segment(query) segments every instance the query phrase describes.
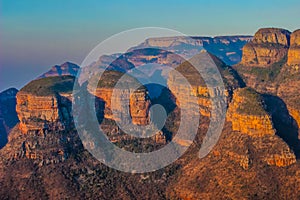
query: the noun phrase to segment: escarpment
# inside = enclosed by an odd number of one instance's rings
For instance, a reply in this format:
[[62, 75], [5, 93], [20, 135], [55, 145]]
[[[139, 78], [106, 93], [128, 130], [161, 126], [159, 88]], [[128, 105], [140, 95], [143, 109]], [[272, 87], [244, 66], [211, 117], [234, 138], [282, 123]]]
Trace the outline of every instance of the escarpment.
[[[196, 107], [199, 107], [199, 111], [202, 116], [211, 117], [212, 105], [211, 101], [215, 98], [221, 100], [223, 105], [226, 105], [228, 100], [230, 100], [232, 92], [235, 88], [239, 88], [241, 84], [237, 78], [234, 70], [221, 61], [221, 60], [205, 51], [201, 51], [198, 55], [194, 57], [189, 61], [183, 63], [176, 68], [176, 71], [170, 73], [168, 80], [168, 86], [175, 95], [175, 100], [178, 105], [186, 103], [188, 105], [196, 102], [185, 102], [191, 99], [187, 96], [192, 96], [197, 98], [197, 103]], [[214, 65], [212, 69], [200, 70], [196, 68], [203, 67], [201, 62], [206, 62], [206, 60], [210, 60]], [[210, 75], [206, 74], [209, 70], [213, 71], [216, 70], [216, 74]], [[203, 77], [206, 76], [206, 81], [210, 82], [209, 88]], [[210, 84], [215, 81], [218, 84]], [[218, 82], [220, 77], [221, 81], [222, 82]]]
[[[181, 175], [171, 182], [167, 190], [168, 198], [197, 199], [224, 198], [224, 193], [216, 193], [215, 191], [225, 190], [229, 193], [226, 197], [230, 199], [239, 198], [243, 198], [247, 199], [250, 196], [257, 196], [260, 198], [271, 197], [263, 193], [257, 193], [260, 189], [260, 184], [267, 180], [268, 189], [271, 191], [279, 187], [285, 190], [286, 186], [279, 183], [284, 180], [293, 180], [293, 177], [286, 177], [285, 172], [296, 173], [298, 165], [296, 163], [296, 157], [294, 153], [283, 139], [276, 135], [276, 131], [273, 125], [271, 116], [266, 112], [262, 96], [249, 87], [235, 90], [231, 101], [229, 105], [226, 122], [218, 142], [211, 152], [205, 158], [199, 159], [195, 153], [195, 158], [187, 158], [188, 164], [181, 169]], [[272, 182], [269, 177], [274, 177], [276, 173], [276, 177]]]
[[153, 48], [164, 49], [173, 52], [182, 56], [192, 57], [197, 54], [200, 50], [205, 49], [220, 58], [224, 62], [229, 65], [238, 63], [241, 59], [242, 47], [248, 42], [252, 39], [252, 36], [228, 36], [206, 37], [198, 37], [177, 36], [171, 37], [151, 38], [147, 39], [139, 45], [129, 50], [135, 49], [146, 48]]
[[264, 28], [258, 30], [255, 35], [252, 41], [251, 41], [243, 47], [243, 52], [242, 61], [234, 67], [241, 76], [245, 82], [247, 86], [254, 88], [259, 92], [263, 93], [267, 92], [268, 93], [276, 94], [277, 86], [278, 88], [277, 79], [281, 70], [286, 63], [287, 59], [288, 52], [290, 45], [290, 33], [288, 30], [276, 28]]
[[[72, 125], [71, 105], [74, 77], [56, 75], [76, 73], [69, 64], [64, 65], [62, 74], [56, 66], [46, 76], [53, 76], [32, 81], [17, 93], [17, 113], [20, 120], [19, 126], [12, 129], [8, 142], [0, 152], [0, 181], [1, 185], [0, 196], [9, 199], [49, 198], [54, 199], [70, 198], [101, 199], [144, 199], [297, 199], [300, 194], [300, 166], [297, 160], [299, 153], [297, 134], [299, 130], [300, 118], [299, 90], [300, 80], [296, 55], [299, 44], [297, 31], [291, 34], [283, 29], [266, 29], [258, 31], [250, 47], [245, 47], [246, 58], [238, 65], [232, 68], [216, 57], [205, 51], [185, 62], [179, 57], [171, 53], [151, 49], [130, 51], [122, 57], [102, 57], [101, 63], [114, 63], [101, 77], [97, 76], [82, 85], [83, 89], [87, 86], [88, 91], [82, 91], [87, 96], [80, 96], [78, 102], [95, 95], [94, 104], [100, 127], [109, 140], [121, 149], [136, 153], [149, 153], [162, 148], [177, 132], [182, 120], [188, 121], [200, 113], [198, 133], [194, 140], [172, 140], [182, 146], [190, 146], [183, 156], [168, 166], [155, 172], [140, 174], [123, 173], [105, 166], [92, 157], [83, 147], [76, 131]], [[153, 63], [164, 65], [147, 71], [150, 75], [166, 66], [176, 67], [168, 74], [167, 87], [162, 89], [161, 94], [153, 98], [149, 88], [140, 86], [136, 78], [124, 75], [124, 71], [129, 71], [139, 65]], [[226, 121], [221, 134], [211, 152], [205, 158], [199, 158], [199, 150], [202, 146], [203, 139], [213, 117], [212, 108], [214, 100], [227, 109]], [[139, 138], [127, 133], [116, 122], [121, 121], [127, 125], [131, 123], [140, 127], [151, 124], [150, 113], [151, 105], [162, 103], [168, 115], [164, 127], [148, 138]], [[195, 43], [181, 39], [168, 39], [148, 40], [142, 45], [164, 46], [175, 51], [185, 45], [200, 46], [213, 41], [221, 45], [220, 49], [234, 44], [234, 40], [249, 40], [245, 38], [219, 38], [203, 38]], [[181, 113], [183, 108], [192, 108], [187, 118], [181, 119]], [[215, 65], [214, 69], [207, 70], [203, 61], [212, 61]], [[219, 73], [224, 85], [218, 83], [215, 68]], [[190, 134], [191, 127], [183, 127], [185, 134]], [[229, 53], [226, 48], [221, 55]], [[98, 68], [93, 73], [88, 75], [96, 75]], [[131, 89], [130, 85], [138, 87]], [[85, 111], [85, 106], [80, 111]]]
[[[270, 165], [283, 166], [287, 166], [292, 164], [296, 162], [296, 157], [292, 152], [289, 147], [279, 136], [275, 135], [276, 131], [273, 123], [271, 115], [266, 111], [266, 105], [262, 96], [252, 89], [250, 88], [243, 88], [235, 91], [232, 102], [230, 103], [227, 115], [227, 119], [231, 122], [232, 126], [232, 130], [250, 136], [253, 143], [256, 149], [260, 151], [259, 155], [265, 155], [263, 159], [266, 163]], [[258, 137], [263, 139], [253, 139]], [[270, 147], [276, 144], [276, 147]], [[271, 149], [267, 149], [268, 145]]]

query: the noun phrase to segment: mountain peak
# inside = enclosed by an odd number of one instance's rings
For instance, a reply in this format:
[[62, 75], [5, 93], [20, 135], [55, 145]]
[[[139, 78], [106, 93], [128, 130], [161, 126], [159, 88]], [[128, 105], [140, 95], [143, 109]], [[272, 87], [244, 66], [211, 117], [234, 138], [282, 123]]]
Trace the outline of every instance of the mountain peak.
[[60, 65], [56, 65], [52, 66], [50, 70], [47, 72], [38, 77], [39, 78], [43, 78], [51, 76], [60, 76], [67, 75], [76, 76], [80, 67], [77, 65], [68, 61]]

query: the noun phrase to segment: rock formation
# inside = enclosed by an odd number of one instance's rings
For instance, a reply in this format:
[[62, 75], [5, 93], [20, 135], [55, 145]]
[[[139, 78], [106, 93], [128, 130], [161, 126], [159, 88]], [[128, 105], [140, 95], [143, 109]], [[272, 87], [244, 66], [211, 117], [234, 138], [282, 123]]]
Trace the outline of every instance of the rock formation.
[[46, 130], [50, 128], [54, 128], [63, 129], [72, 123], [71, 110], [71, 98], [74, 81], [74, 77], [68, 76], [63, 76], [59, 77], [51, 77], [35, 80], [31, 82], [21, 89], [17, 94], [17, 104], [16, 109], [20, 122], [19, 126], [23, 133], [27, 133], [29, 131], [41, 131]]
[[[47, 129], [53, 124], [60, 122], [63, 123], [60, 125], [69, 124], [71, 121], [71, 94], [64, 94], [49, 96], [35, 96], [31, 94], [20, 91], [17, 95], [17, 106], [16, 108], [20, 122], [19, 126], [23, 133], [27, 133], [29, 131], [39, 131], [45, 129]], [[60, 127], [64, 129], [64, 126]]]
[[[128, 120], [126, 123], [130, 122], [128, 118], [117, 118], [114, 117], [112, 108], [116, 112], [124, 115], [128, 114], [131, 119], [132, 123], [138, 125], [146, 125], [149, 123], [150, 115], [149, 117], [150, 100], [148, 96], [147, 90], [143, 87], [136, 90], [132, 89], [129, 84], [128, 87], [120, 88], [115, 85], [124, 74], [120, 72], [116, 71], [105, 71], [102, 76], [98, 83], [98, 86], [94, 92], [89, 85], [89, 90], [96, 98], [96, 107], [99, 117], [102, 118], [111, 119], [117, 121], [124, 120]], [[134, 84], [138, 84], [137, 80], [136, 80], [126, 74], [125, 76], [129, 78], [125, 80]]]
[[[270, 165], [283, 166], [287, 166], [296, 163], [296, 158], [286, 143], [276, 135], [275, 136], [276, 131], [273, 125], [271, 117], [265, 110], [266, 106], [264, 102], [262, 97], [252, 89], [248, 88], [243, 88], [235, 91], [232, 101], [229, 106], [227, 116], [227, 120], [232, 123], [232, 130], [244, 134], [246, 134], [252, 138], [253, 145], [259, 153], [265, 162]], [[254, 139], [257, 137], [261, 137], [264, 139]], [[276, 147], [271, 147], [271, 146], [276, 144]], [[269, 146], [270, 150], [266, 147]], [[239, 144], [242, 142], [241, 140]], [[235, 139], [231, 140], [234, 141]]]
[[[294, 189], [288, 192], [285, 185], [279, 183], [285, 179], [290, 186], [293, 177], [284, 175], [288, 171], [293, 174], [297, 173], [299, 165], [297, 163], [296, 156], [284, 140], [275, 134], [275, 129], [272, 124], [271, 117], [265, 110], [264, 102], [262, 97], [252, 89], [248, 88], [243, 88], [235, 90], [227, 114], [227, 122], [224, 127], [220, 138], [217, 144], [209, 154], [205, 158], [199, 159], [195, 153], [195, 158], [190, 157], [182, 160], [181, 163], [189, 163], [181, 169], [181, 175], [171, 182], [167, 190], [168, 198], [191, 199], [230, 198], [228, 199], [243, 198], [247, 199], [251, 196], [261, 199], [270, 197], [270, 193], [260, 189], [262, 183], [266, 185], [266, 189], [271, 191], [280, 188], [294, 198]], [[296, 185], [300, 185], [300, 181], [296, 181]], [[223, 191], [219, 193], [214, 191]], [[277, 193], [274, 198], [278, 197]]]
[[261, 96], [252, 89], [248, 88], [241, 89], [235, 90], [232, 101], [229, 106], [228, 112], [227, 117], [228, 115], [228, 120], [232, 122], [232, 128], [234, 131], [238, 131], [242, 133], [247, 134], [254, 137], [261, 137], [265, 135], [275, 135], [275, 130], [272, 123], [271, 117], [264, 109], [265, 106]]
[[[300, 123], [299, 85], [300, 81], [297, 66], [298, 31], [293, 32], [289, 41], [289, 32], [282, 29], [260, 29], [253, 40], [244, 48], [245, 52], [242, 63], [232, 68], [216, 57], [204, 51], [187, 62], [174, 54], [164, 51], [151, 49], [131, 51], [119, 58], [119, 55], [105, 56], [99, 59], [99, 63], [112, 63], [110, 68], [99, 80], [98, 76], [86, 83], [88, 92], [96, 97], [95, 105], [101, 128], [114, 144], [125, 150], [137, 153], [154, 151], [163, 147], [176, 133], [180, 120], [180, 109], [182, 105], [194, 108], [190, 114], [190, 119], [200, 112], [201, 116], [196, 139], [192, 141], [173, 141], [185, 146], [192, 144], [182, 157], [168, 166], [155, 172], [140, 174], [123, 173], [106, 167], [92, 157], [83, 147], [76, 131], [72, 126], [71, 103], [74, 77], [64, 76], [54, 68], [50, 74], [56, 77], [41, 78], [28, 83], [17, 95], [17, 112], [20, 119], [19, 126], [13, 128], [9, 136], [7, 145], [0, 151], [0, 199], [28, 199], [32, 198], [51, 199], [77, 198], [82, 199], [211, 199], [298, 199], [300, 194], [300, 166], [296, 159], [298, 151], [295, 135]], [[118, 88], [115, 87], [124, 72], [140, 65], [147, 64], [152, 62], [173, 67], [191, 84], [191, 91], [184, 83], [182, 78], [171, 72], [167, 80], [168, 88], [164, 88], [160, 96], [151, 100], [149, 92], [144, 86], [134, 90], [128, 89], [128, 85], [138, 81], [129, 76]], [[199, 47], [218, 47], [219, 51], [227, 45], [223, 53], [233, 62], [231, 53], [236, 51], [231, 49], [232, 45], [250, 41], [248, 37], [221, 37], [211, 38], [207, 37], [189, 41], [183, 38], [150, 39], [140, 46], [166, 46], [171, 52], [188, 46], [193, 50], [182, 53], [188, 55]], [[137, 138], [123, 132], [114, 122], [123, 119], [121, 114], [116, 119], [112, 111], [119, 113], [128, 113], [128, 122], [141, 126], [149, 124], [149, 110], [151, 105], [161, 102], [167, 107], [167, 119], [163, 129], [150, 138]], [[212, 150], [205, 158], [199, 159], [198, 153], [209, 125], [212, 107], [211, 100], [222, 98], [222, 105], [228, 105], [227, 119], [220, 138]], [[225, 90], [219, 85], [208, 89], [203, 77], [191, 64], [202, 64], [203, 53], [213, 60], [223, 79]], [[97, 87], [94, 92], [90, 86], [95, 79]], [[213, 73], [209, 75], [210, 80], [216, 80]], [[287, 49], [291, 50], [286, 61]], [[189, 134], [189, 127], [185, 127], [186, 133]], [[235, 72], [236, 68], [244, 80]], [[190, 101], [190, 97], [195, 97], [196, 101]], [[264, 91], [272, 94], [263, 94]]]
[[265, 28], [258, 30], [255, 35], [253, 40], [247, 44], [243, 48], [243, 54], [241, 63], [242, 65], [260, 67], [266, 67], [271, 65], [283, 59], [287, 55], [289, 44], [290, 32], [286, 30], [282, 29], [274, 28]]
[[290, 65], [295, 65], [299, 67], [300, 63], [300, 30], [296, 30], [291, 34], [290, 41], [290, 47], [288, 53], [288, 57], [287, 64]]
[[[288, 56], [288, 51], [291, 50], [290, 54], [295, 51], [292, 49], [297, 49], [297, 46], [295, 40], [297, 33], [292, 36], [288, 30], [281, 29], [277, 28], [264, 28], [257, 31], [255, 35], [253, 40], [243, 47], [243, 54], [242, 61], [234, 67], [242, 77], [247, 85], [262, 93], [270, 93], [276, 95], [279, 83], [281, 82], [286, 73], [282, 71], [292, 71], [291, 67], [288, 69], [284, 69], [287, 62]], [[289, 63], [292, 63], [291, 57], [290, 59]], [[289, 39], [292, 38], [293, 42]]]
[[[185, 102], [189, 99], [187, 95], [190, 95], [198, 98], [197, 107], [199, 107], [200, 114], [207, 117], [211, 116], [211, 98], [219, 98], [224, 95], [230, 100], [230, 95], [233, 89], [240, 87], [240, 82], [236, 79], [234, 70], [230, 67], [225, 64], [218, 58], [206, 52], [203, 52], [198, 55], [192, 58], [190, 62], [195, 63], [199, 62], [203, 62], [203, 57], [200, 56], [204, 54], [212, 60], [219, 71], [223, 79], [225, 91], [221, 91], [221, 87], [217, 86], [213, 88], [208, 89], [206, 84], [202, 77], [202, 75], [188, 62], [183, 63], [176, 68], [176, 69], [182, 76], [176, 73], [170, 72], [168, 80], [168, 86], [174, 94], [181, 94], [181, 96], [176, 97], [176, 103], [179, 105], [184, 103], [187, 105], [191, 104], [191, 102]], [[188, 81], [191, 86], [191, 93], [188, 92], [190, 86], [185, 84], [183, 80], [184, 78]], [[209, 79], [213, 79], [212, 75]]]

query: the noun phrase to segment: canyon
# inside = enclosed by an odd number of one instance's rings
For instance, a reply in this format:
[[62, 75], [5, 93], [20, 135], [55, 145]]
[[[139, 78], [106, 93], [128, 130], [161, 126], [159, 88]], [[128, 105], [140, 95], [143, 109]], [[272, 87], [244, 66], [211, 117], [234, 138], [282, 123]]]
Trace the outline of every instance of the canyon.
[[[9, 98], [15, 100], [16, 112], [19, 122], [16, 126], [11, 128], [7, 143], [0, 151], [0, 196], [4, 198], [69, 198], [80, 199], [84, 198], [163, 199], [262, 199], [267, 198], [280, 199], [284, 198], [295, 199], [299, 198], [300, 174], [299, 156], [300, 152], [299, 132], [300, 118], [300, 107], [298, 102], [299, 84], [299, 43], [300, 34], [299, 30], [292, 32], [276, 28], [264, 28], [257, 31], [253, 38], [249, 36], [207, 37], [185, 37], [151, 38], [122, 55], [110, 55], [104, 56], [87, 68], [86, 74], [95, 78], [83, 84], [89, 95], [95, 97], [95, 106], [99, 124], [111, 141], [119, 147], [132, 152], [148, 152], [162, 148], [172, 140], [180, 123], [181, 106], [196, 107], [189, 114], [189, 118], [193, 118], [196, 114], [200, 113], [198, 133], [194, 141], [189, 141], [190, 147], [184, 155], [169, 166], [154, 172], [142, 174], [130, 174], [111, 169], [96, 160], [85, 150], [75, 129], [72, 114], [72, 93], [79, 67], [71, 62], [55, 66], [39, 78], [30, 82], [19, 91], [11, 90]], [[114, 87], [125, 72], [150, 63], [159, 64], [154, 70], [147, 72], [146, 80], [159, 70], [159, 77], [166, 81], [166, 85], [157, 96], [153, 97], [151, 88], [146, 85], [134, 90]], [[148, 125], [151, 121], [151, 105], [160, 104], [165, 107], [168, 115], [164, 127], [152, 137], [144, 139], [136, 138], [127, 134], [118, 127], [117, 122], [125, 119], [116, 117], [113, 113], [127, 113], [126, 122], [141, 126]], [[212, 116], [212, 100], [223, 101], [218, 104], [227, 107], [226, 120], [218, 143], [206, 157], [200, 159], [198, 155]], [[219, 85], [208, 89], [202, 74], [192, 65], [202, 63], [203, 55], [214, 63], [224, 83], [224, 88]], [[96, 71], [102, 66], [109, 66], [98, 80]], [[141, 80], [129, 76], [123, 86]], [[167, 65], [181, 74], [181, 77], [173, 71], [163, 71]], [[194, 54], [195, 51], [196, 55], [188, 60], [182, 58]], [[209, 80], [213, 82], [217, 80], [212, 73]], [[175, 141], [184, 147], [185, 142]], [[157, 46], [168, 50], [156, 50]], [[191, 87], [187, 86], [183, 80], [187, 80]], [[181, 52], [182, 57], [173, 52]], [[189, 127], [184, 127], [188, 135]], [[197, 101], [190, 101], [192, 96]]]

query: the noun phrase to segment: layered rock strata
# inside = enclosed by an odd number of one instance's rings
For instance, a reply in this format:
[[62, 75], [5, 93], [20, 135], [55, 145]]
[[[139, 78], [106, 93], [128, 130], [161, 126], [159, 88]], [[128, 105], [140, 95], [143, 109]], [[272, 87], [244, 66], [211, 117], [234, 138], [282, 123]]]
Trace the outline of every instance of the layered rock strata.
[[255, 34], [254, 39], [248, 43], [243, 47], [243, 51], [242, 60], [240, 64], [248, 66], [262, 67], [266, 67], [271, 65], [283, 59], [287, 54], [290, 42], [289, 41], [290, 36], [290, 32], [286, 30], [282, 29], [274, 28], [264, 28], [259, 30]]

